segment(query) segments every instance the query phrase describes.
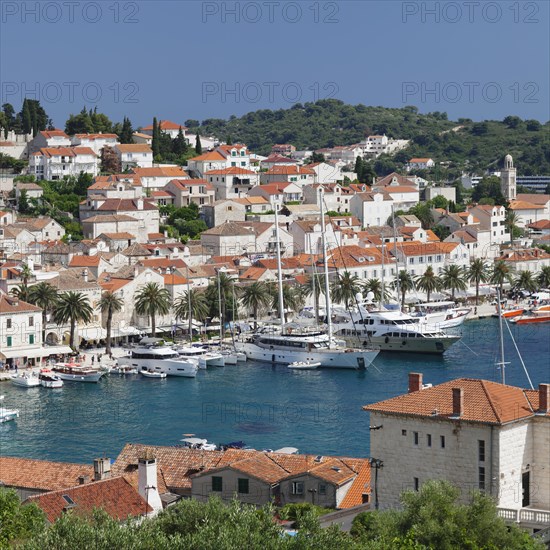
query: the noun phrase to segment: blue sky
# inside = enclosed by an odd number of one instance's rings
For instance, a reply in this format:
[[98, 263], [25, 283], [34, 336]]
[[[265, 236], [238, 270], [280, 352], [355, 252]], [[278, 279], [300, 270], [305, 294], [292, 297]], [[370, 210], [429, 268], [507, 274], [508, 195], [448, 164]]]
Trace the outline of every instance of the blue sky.
[[549, 2], [485, 2], [315, 1], [205, 2], [183, 1], [19, 2], [4, 0], [1, 4], [0, 55], [1, 102], [11, 102], [18, 111], [23, 96], [39, 98], [57, 126], [62, 126], [69, 114], [95, 105], [115, 121], [129, 115], [135, 127], [148, 124], [154, 116], [182, 123], [186, 120], [238, 115], [261, 108], [279, 108], [320, 98], [336, 97], [348, 103], [397, 107], [416, 105], [422, 112], [447, 111], [450, 118], [501, 119], [510, 114], [545, 121], [549, 120], [550, 40]]

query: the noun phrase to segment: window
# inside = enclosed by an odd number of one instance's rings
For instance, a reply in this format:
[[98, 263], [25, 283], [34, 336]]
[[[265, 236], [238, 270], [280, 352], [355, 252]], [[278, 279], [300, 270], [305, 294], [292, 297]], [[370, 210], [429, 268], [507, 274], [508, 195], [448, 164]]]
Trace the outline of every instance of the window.
[[249, 480], [245, 478], [238, 478], [238, 493], [241, 494], [248, 494], [249, 492]]
[[319, 495], [326, 495], [327, 493], [327, 485], [324, 483], [320, 483], [318, 487], [318, 491]]
[[7, 347], [11, 347], [12, 345], [12, 336], [8, 336], [7, 339]]
[[213, 476], [212, 479], [212, 491], [218, 492], [222, 492], [223, 486], [223, 478], [218, 476]]
[[431, 434], [427, 434], [427, 446], [430, 447], [432, 446], [432, 438]]
[[29, 327], [35, 326], [34, 325], [34, 318], [35, 317], [31, 316], [29, 318]]
[[296, 482], [292, 482], [292, 494], [295, 495], [303, 495], [304, 493], [304, 482], [298, 482], [294, 481]]
[[480, 462], [484, 462], [485, 460], [485, 441], [483, 440], [478, 440], [478, 461]]
[[12, 319], [10, 318], [9, 317], [6, 321], [6, 327], [7, 329], [11, 329], [12, 327]]
[[419, 433], [417, 432], [413, 432], [414, 441], [414, 445], [418, 445], [419, 443]]
[[478, 488], [481, 490], [485, 490], [485, 467], [481, 466], [478, 469]]
[[417, 491], [419, 490], [419, 478], [415, 477], [413, 478], [414, 490]]
[[445, 436], [440, 436], [440, 444], [441, 448], [445, 448]]
[[408, 430], [404, 429], [402, 431], [402, 436], [406, 436], [407, 435], [407, 431]]
[[34, 334], [30, 334], [29, 337], [29, 344], [34, 344], [35, 342], [35, 338]]

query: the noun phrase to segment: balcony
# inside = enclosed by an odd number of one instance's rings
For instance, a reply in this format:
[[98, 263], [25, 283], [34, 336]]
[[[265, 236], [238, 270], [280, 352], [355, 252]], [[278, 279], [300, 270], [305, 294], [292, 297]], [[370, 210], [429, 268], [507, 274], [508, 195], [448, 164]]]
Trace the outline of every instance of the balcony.
[[516, 523], [523, 527], [538, 529], [547, 528], [550, 524], [550, 510], [546, 510], [530, 508], [511, 509], [509, 508], [497, 508], [498, 516], [502, 518], [507, 522]]

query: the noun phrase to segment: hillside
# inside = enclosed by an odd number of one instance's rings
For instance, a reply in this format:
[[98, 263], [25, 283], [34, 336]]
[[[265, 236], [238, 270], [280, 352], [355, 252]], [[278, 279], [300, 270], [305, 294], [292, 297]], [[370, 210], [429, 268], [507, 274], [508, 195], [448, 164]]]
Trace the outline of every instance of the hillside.
[[505, 154], [510, 153], [514, 158], [520, 174], [550, 174], [550, 122], [542, 125], [537, 121], [525, 121], [513, 116], [507, 117], [502, 121], [475, 122], [469, 119], [449, 121], [446, 114], [439, 112], [420, 114], [415, 106], [407, 106], [400, 109], [357, 105], [351, 106], [333, 98], [312, 103], [297, 104], [288, 109], [254, 111], [240, 117], [233, 116], [228, 119], [207, 119], [201, 122], [190, 120], [186, 122], [192, 132], [197, 130], [203, 135], [213, 135], [222, 140], [230, 139], [234, 142], [244, 142], [254, 151], [260, 154], [268, 154], [275, 143], [291, 143], [299, 149], [315, 149], [357, 143], [369, 134], [385, 134], [390, 137], [413, 140], [408, 149], [398, 154], [396, 159], [399, 164], [414, 156], [430, 157], [439, 162], [451, 162], [450, 166], [462, 170], [482, 171], [499, 167]]

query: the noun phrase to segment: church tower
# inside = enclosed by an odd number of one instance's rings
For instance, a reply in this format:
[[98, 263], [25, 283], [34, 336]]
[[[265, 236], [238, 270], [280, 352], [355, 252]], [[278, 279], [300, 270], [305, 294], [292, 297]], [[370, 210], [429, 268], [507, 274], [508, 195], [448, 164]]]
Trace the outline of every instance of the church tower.
[[516, 199], [516, 169], [513, 164], [512, 156], [508, 154], [505, 158], [504, 163], [504, 168], [501, 172], [501, 189], [504, 196], [508, 201]]

